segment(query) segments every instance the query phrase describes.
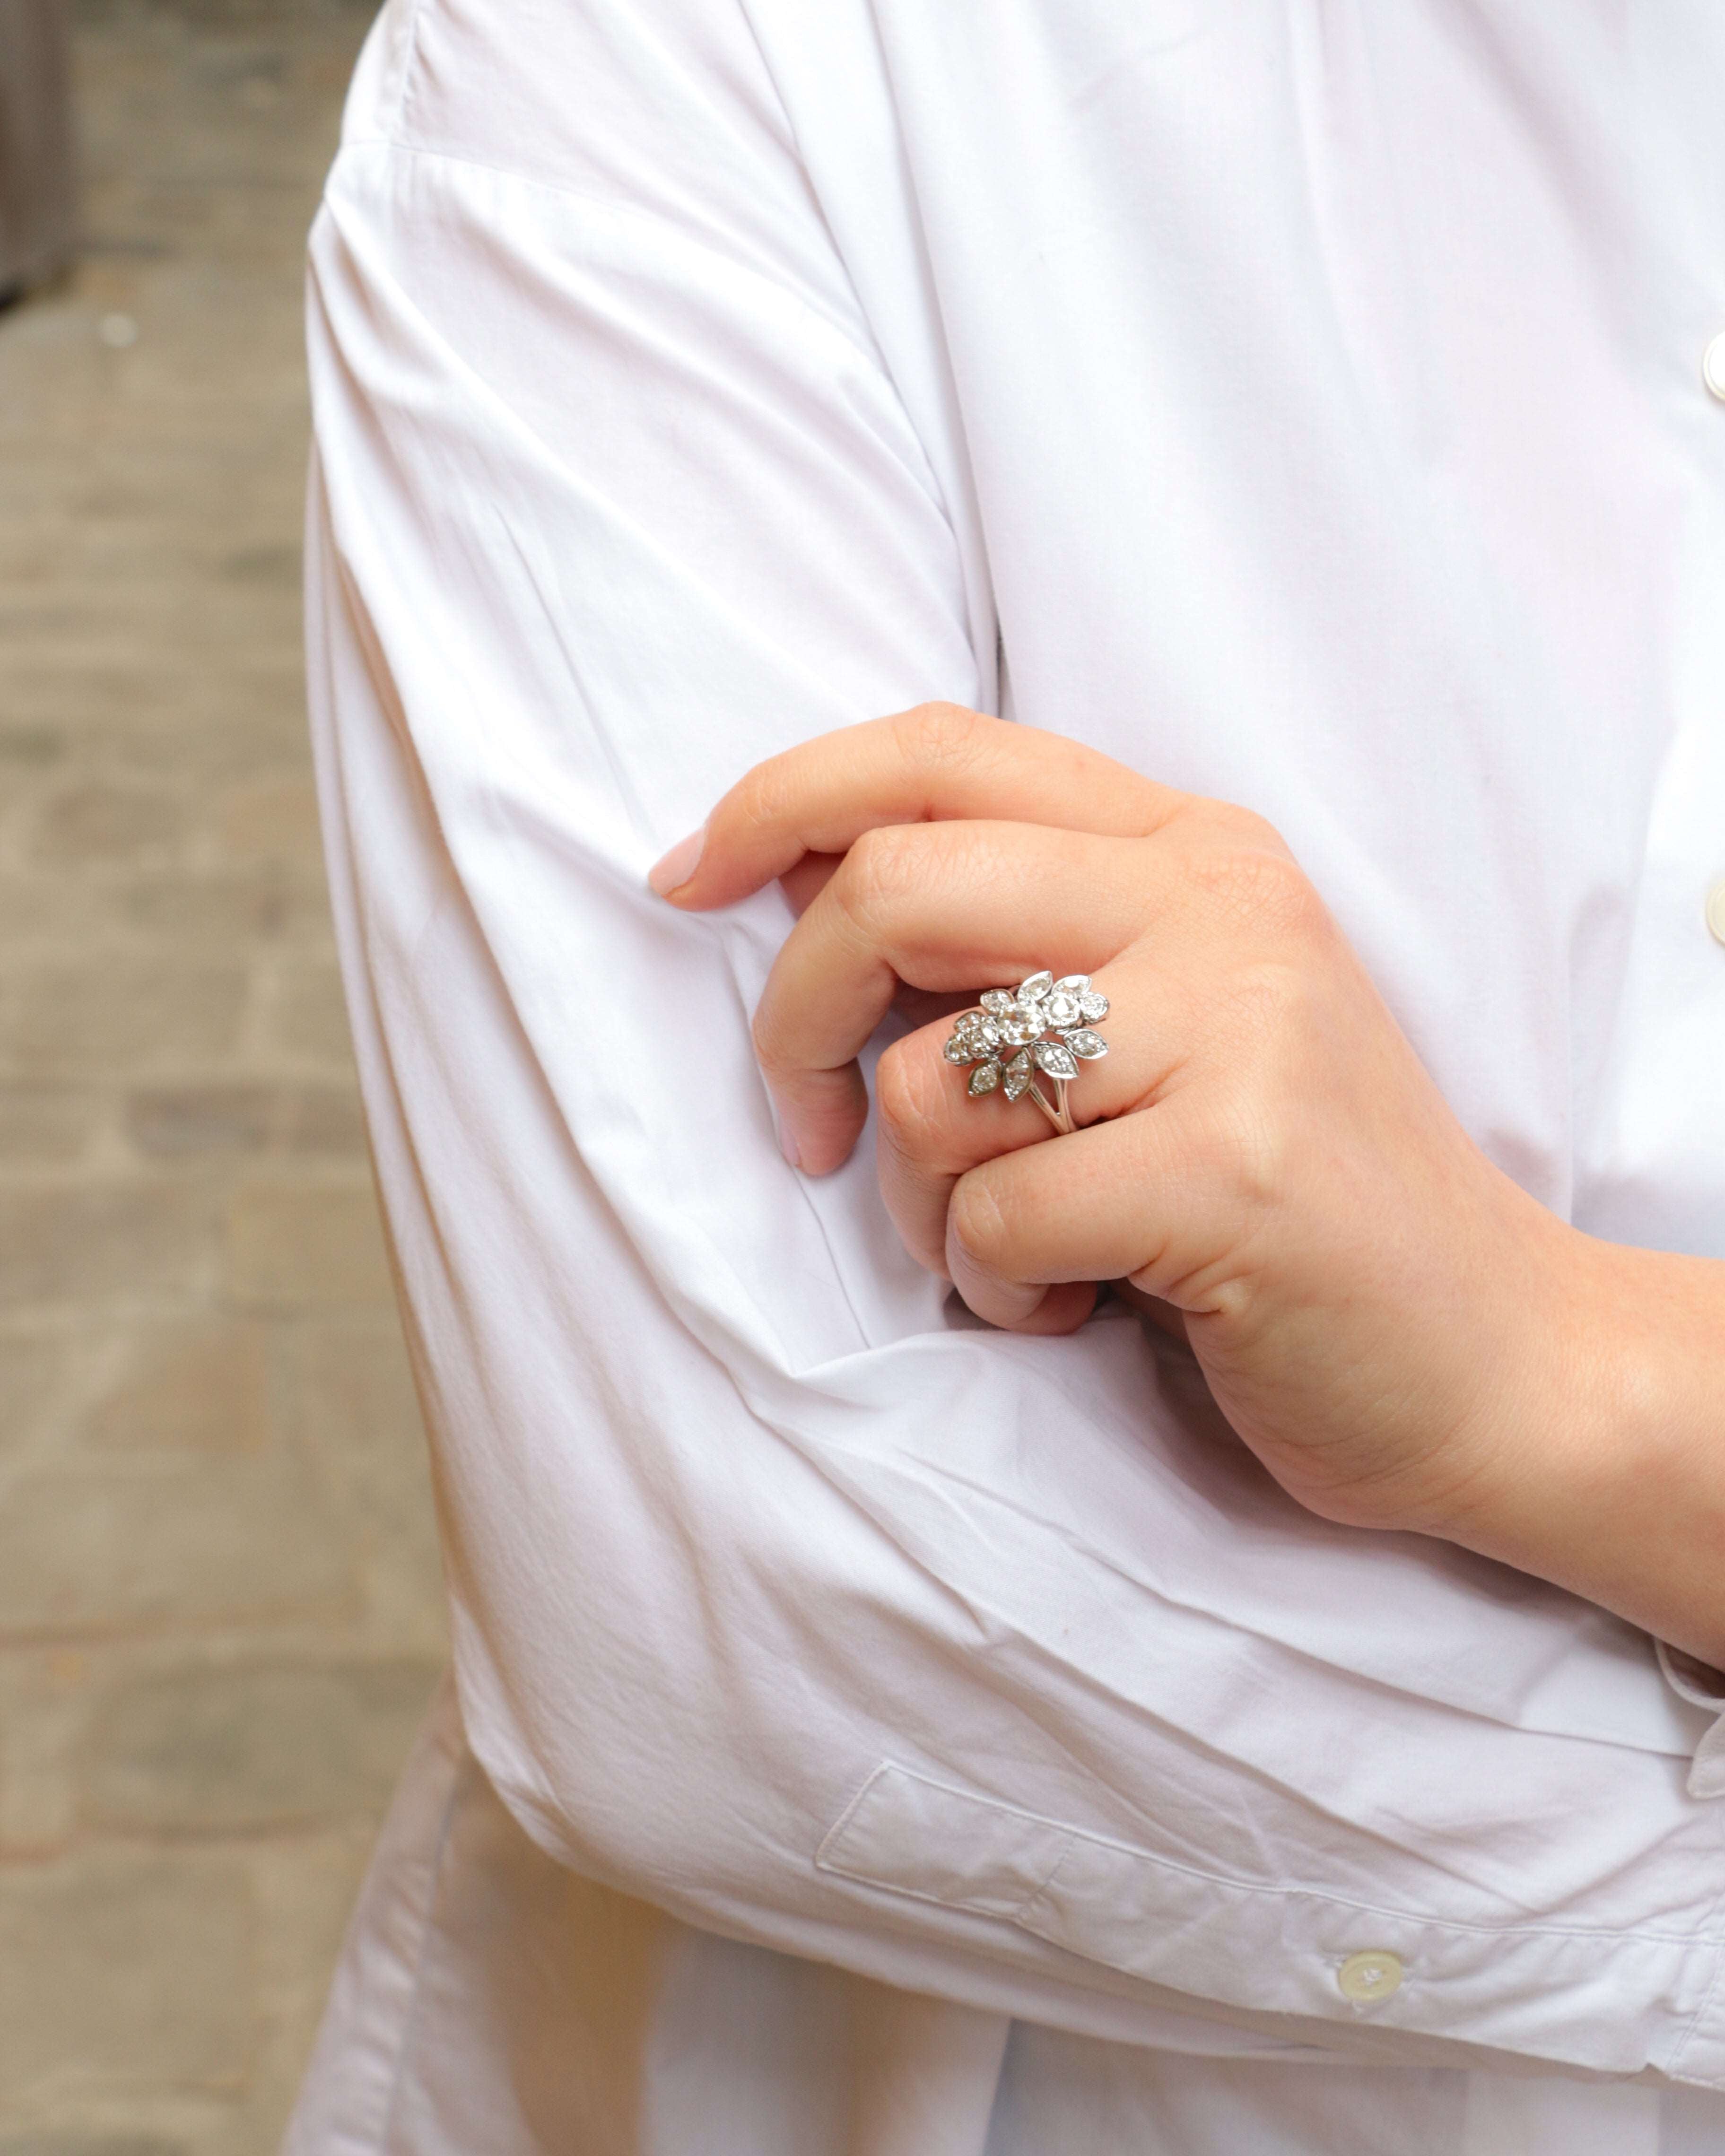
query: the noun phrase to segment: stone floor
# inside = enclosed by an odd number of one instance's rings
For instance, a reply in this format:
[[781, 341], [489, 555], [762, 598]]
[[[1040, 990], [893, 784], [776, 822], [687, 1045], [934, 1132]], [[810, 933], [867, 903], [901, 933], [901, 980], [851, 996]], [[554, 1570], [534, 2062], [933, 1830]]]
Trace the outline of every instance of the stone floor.
[[72, 280], [0, 319], [0, 2156], [251, 2156], [275, 2147], [378, 1810], [444, 1652], [437, 1573], [418, 1430], [390, 1305], [332, 959], [305, 747], [298, 643], [298, 524], [306, 420], [299, 331], [299, 257], [363, 18], [316, 0], [87, 0], [77, 31], [89, 249]]

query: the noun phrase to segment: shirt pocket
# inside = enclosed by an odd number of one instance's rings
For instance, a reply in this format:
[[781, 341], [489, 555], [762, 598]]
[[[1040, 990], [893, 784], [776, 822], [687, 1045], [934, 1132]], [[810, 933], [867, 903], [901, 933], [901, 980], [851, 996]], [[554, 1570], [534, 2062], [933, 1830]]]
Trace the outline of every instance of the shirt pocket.
[[[1361, 2023], [1511, 2051], [1600, 2073], [1670, 2071], [1687, 2056], [1685, 2077], [1725, 2086], [1725, 2046], [1689, 2041], [1697, 2016], [1706, 2019], [1719, 1948], [1690, 1932], [1525, 1922], [1525, 1911], [1471, 1909], [1466, 1921], [1326, 1893], [1308, 1885], [1279, 1887], [1199, 1871], [1093, 1832], [981, 1798], [883, 1761], [826, 1835], [814, 1860], [824, 1873], [1008, 1924], [1084, 1959], [1195, 1999], [1255, 2013], [1295, 2015], [1346, 2027]], [[1360, 1996], [1360, 1973], [1376, 1972], [1366, 1997]]]

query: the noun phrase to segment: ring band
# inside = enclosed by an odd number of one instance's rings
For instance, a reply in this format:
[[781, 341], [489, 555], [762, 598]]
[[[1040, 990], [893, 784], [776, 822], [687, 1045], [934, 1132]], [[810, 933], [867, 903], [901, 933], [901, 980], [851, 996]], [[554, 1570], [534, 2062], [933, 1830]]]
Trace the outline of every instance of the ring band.
[[[967, 1091], [976, 1098], [999, 1090], [1009, 1101], [1029, 1096], [1061, 1134], [1076, 1130], [1067, 1106], [1066, 1086], [1078, 1074], [1080, 1063], [1106, 1055], [1108, 1045], [1093, 1029], [1108, 1014], [1108, 998], [1093, 988], [1088, 974], [1055, 977], [1047, 969], [1031, 975], [1015, 989], [994, 988], [983, 992], [979, 1006], [960, 1014], [942, 1054], [954, 1065], [972, 1065]], [[1051, 1101], [1037, 1081], [1043, 1076], [1051, 1081], [1055, 1094]]]

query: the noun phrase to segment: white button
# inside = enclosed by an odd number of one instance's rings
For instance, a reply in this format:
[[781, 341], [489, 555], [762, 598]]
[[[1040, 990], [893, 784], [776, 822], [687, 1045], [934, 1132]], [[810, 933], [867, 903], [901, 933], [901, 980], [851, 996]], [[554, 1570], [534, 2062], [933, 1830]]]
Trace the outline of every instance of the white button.
[[1714, 938], [1725, 946], [1725, 878], [1721, 878], [1710, 890], [1706, 899], [1705, 915], [1707, 926]]
[[1350, 1955], [1337, 1971], [1337, 1983], [1344, 1997], [1357, 2004], [1375, 2004], [1395, 1994], [1403, 1981], [1404, 1966], [1398, 1955], [1386, 1950], [1366, 1950]]
[[1715, 398], [1725, 402], [1725, 331], [1722, 331], [1711, 340], [1704, 352], [1702, 366], [1702, 377], [1706, 386]]

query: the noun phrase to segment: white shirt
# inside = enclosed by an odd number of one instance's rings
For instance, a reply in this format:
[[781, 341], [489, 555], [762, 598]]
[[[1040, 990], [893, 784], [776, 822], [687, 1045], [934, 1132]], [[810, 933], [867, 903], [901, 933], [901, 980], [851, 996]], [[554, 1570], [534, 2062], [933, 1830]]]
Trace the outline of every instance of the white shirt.
[[[1477, 1142], [1542, 1200], [1600, 1235], [1725, 1257], [1725, 954], [1705, 915], [1725, 865], [1725, 410], [1702, 364], [1725, 321], [1725, 11], [1450, 0], [1376, 10], [1312, 0], [390, 0], [367, 49], [311, 252], [311, 685], [332, 883], [378, 1171], [436, 1461], [459, 1686], [408, 1774], [290, 2144], [295, 2149], [768, 2151], [1296, 2149], [1360, 2147], [1582, 2149], [1582, 2112], [1624, 2150], [1725, 2148], [1722, 2101], [1725, 2061], [1725, 1738], [1632, 1629], [1557, 1590], [1436, 1543], [1332, 1527], [1298, 1512], [1221, 1427], [1190, 1367], [1117, 1311], [1065, 1341], [1009, 1337], [973, 1325], [897, 1247], [867, 1157], [812, 1183], [778, 1155], [747, 1021], [788, 918], [778, 893], [694, 921], [649, 897], [644, 870], [752, 762], [797, 739], [936, 696], [1004, 711], [1278, 824]], [[1563, 2073], [1651, 2077], [1585, 2100]]]

